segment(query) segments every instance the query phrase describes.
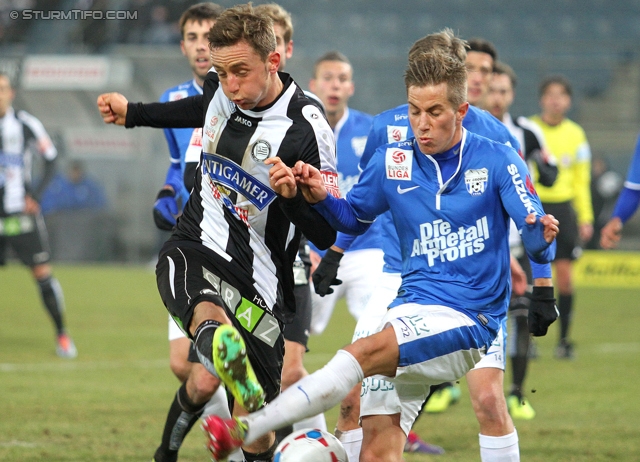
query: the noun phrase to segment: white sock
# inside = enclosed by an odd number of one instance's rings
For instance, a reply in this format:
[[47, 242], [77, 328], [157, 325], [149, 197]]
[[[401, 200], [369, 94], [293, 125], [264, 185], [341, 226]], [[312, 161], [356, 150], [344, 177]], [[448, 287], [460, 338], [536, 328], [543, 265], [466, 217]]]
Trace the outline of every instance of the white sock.
[[[231, 419], [231, 414], [228, 405], [226, 390], [224, 386], [220, 385], [212, 397], [207, 404], [203, 413], [202, 418], [203, 418], [209, 415], [217, 415], [224, 419]], [[228, 462], [244, 462], [244, 455], [241, 449], [236, 449], [228, 458]]]
[[327, 430], [326, 421], [324, 413], [320, 413], [316, 415], [305, 419], [304, 419], [293, 424], [293, 431], [309, 428], [313, 428], [318, 429], [325, 431]]
[[356, 359], [349, 353], [344, 350], [339, 350], [333, 358], [321, 369], [307, 376], [289, 387], [278, 397], [262, 409], [242, 419], [248, 423], [249, 428], [244, 444], [249, 444], [264, 434], [325, 411], [340, 403], [353, 387], [362, 381], [364, 377], [362, 369]]
[[353, 430], [344, 431], [340, 432], [339, 439], [345, 449], [348, 456], [348, 462], [358, 462], [359, 460], [362, 445], [363, 435], [363, 431], [361, 427]]
[[515, 430], [510, 434], [497, 437], [487, 436], [480, 434], [479, 438], [481, 461], [484, 462], [519, 462], [520, 460], [519, 448], [517, 431]]
[[231, 416], [227, 399], [226, 391], [224, 386], [220, 385], [212, 397], [206, 405], [205, 409], [203, 413], [203, 418], [209, 415], [215, 415], [219, 416], [224, 419], [230, 419]]

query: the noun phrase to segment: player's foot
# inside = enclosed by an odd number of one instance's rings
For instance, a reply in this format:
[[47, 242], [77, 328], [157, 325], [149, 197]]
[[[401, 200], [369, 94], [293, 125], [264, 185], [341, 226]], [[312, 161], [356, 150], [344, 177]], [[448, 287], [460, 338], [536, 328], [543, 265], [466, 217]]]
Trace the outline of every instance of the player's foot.
[[443, 454], [446, 452], [442, 447], [428, 443], [424, 441], [411, 429], [407, 438], [404, 449], [404, 453], [415, 453], [437, 455]]
[[451, 384], [451, 385], [436, 390], [429, 398], [424, 409], [428, 413], [443, 413], [449, 406], [458, 402], [461, 394], [460, 389], [458, 385]]
[[574, 348], [573, 343], [563, 339], [557, 346], [555, 352], [555, 357], [558, 359], [566, 359], [571, 360], [575, 358], [574, 352]]
[[207, 447], [211, 453], [214, 461], [224, 461], [233, 452], [243, 444], [247, 430], [247, 426], [236, 417], [224, 420], [218, 416], [214, 415], [208, 415], [203, 421], [202, 427], [208, 438], [208, 442]]
[[59, 357], [68, 359], [72, 359], [77, 357], [77, 350], [73, 341], [69, 335], [65, 333], [58, 335], [57, 340], [56, 353]]
[[223, 324], [216, 329], [212, 342], [214, 365], [220, 379], [225, 383], [227, 390], [231, 392], [238, 404], [251, 413], [262, 407], [264, 400], [264, 393], [262, 387], [258, 381], [248, 358], [245, 344], [239, 332], [232, 326], [228, 324]]
[[513, 394], [507, 397], [507, 404], [509, 413], [513, 419], [526, 420], [531, 420], [535, 417], [536, 413], [529, 402], [525, 397], [519, 397]]

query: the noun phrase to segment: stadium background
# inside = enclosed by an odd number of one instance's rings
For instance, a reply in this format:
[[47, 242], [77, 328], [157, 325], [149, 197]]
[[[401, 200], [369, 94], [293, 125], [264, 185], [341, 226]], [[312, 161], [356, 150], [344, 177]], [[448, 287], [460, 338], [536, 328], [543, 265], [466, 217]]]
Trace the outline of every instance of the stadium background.
[[[155, 230], [150, 209], [166, 172], [168, 153], [162, 131], [151, 129], [128, 130], [103, 124], [95, 105], [97, 95], [106, 91], [120, 91], [131, 101], [155, 101], [164, 90], [191, 77], [186, 61], [180, 52], [177, 20], [184, 9], [195, 2], [180, 0], [151, 1], [147, 0], [1, 0], [0, 5], [0, 68], [14, 77], [19, 89], [15, 107], [27, 110], [42, 120], [60, 151], [59, 171], [75, 158], [84, 161], [87, 172], [105, 187], [109, 204], [107, 214], [75, 213], [47, 217], [56, 261], [118, 261], [138, 263], [152, 260], [164, 236]], [[500, 59], [512, 65], [519, 78], [513, 115], [530, 115], [538, 111], [537, 88], [541, 79], [550, 74], [564, 73], [574, 84], [574, 104], [570, 116], [585, 128], [594, 156], [604, 159], [612, 171], [624, 178], [640, 125], [640, 3], [634, 0], [548, 0], [530, 1], [411, 0], [399, 1], [345, 0], [281, 0], [281, 4], [293, 15], [295, 52], [286, 69], [306, 89], [315, 58], [334, 48], [346, 54], [353, 63], [356, 92], [349, 105], [374, 114], [406, 101], [402, 77], [408, 49], [417, 38], [449, 26], [462, 38], [483, 37], [496, 44]], [[627, 224], [621, 249], [638, 248], [640, 217]], [[92, 19], [109, 11], [136, 19], [102, 20]], [[73, 11], [76, 19], [53, 19], [57, 13]], [[220, 4], [228, 7], [238, 2], [223, 0]]]

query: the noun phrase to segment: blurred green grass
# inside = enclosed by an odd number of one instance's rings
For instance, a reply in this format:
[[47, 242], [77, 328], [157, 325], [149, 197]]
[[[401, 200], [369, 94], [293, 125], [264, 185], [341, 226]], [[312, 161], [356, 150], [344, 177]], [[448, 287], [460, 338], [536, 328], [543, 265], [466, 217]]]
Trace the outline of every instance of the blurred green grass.
[[[41, 306], [36, 287], [27, 269], [14, 264], [0, 270], [0, 419], [0, 461], [149, 461], [160, 439], [165, 416], [178, 384], [168, 368], [167, 316], [156, 289], [154, 273], [150, 268], [119, 266], [54, 266], [65, 293], [68, 323], [80, 354], [76, 360], [63, 360], [55, 357], [53, 329]], [[525, 387], [538, 416], [530, 422], [517, 421], [522, 461], [640, 461], [640, 399], [637, 391], [640, 378], [640, 285], [636, 290], [580, 288], [577, 292], [574, 330], [577, 358], [571, 362], [555, 360], [552, 356], [558, 329], [553, 325], [548, 336], [537, 340], [540, 357], [531, 364]], [[441, 456], [406, 455], [406, 462], [436, 460], [445, 462], [479, 460], [477, 437], [478, 429], [463, 378], [461, 401], [443, 414], [422, 416], [414, 427], [424, 439], [444, 447], [447, 452]], [[324, 335], [311, 339], [305, 365], [311, 372], [326, 363], [336, 350], [350, 341], [355, 322], [340, 303]], [[194, 428], [181, 450], [181, 461], [209, 461], [201, 432]], [[336, 425], [337, 409], [325, 413], [330, 431]]]

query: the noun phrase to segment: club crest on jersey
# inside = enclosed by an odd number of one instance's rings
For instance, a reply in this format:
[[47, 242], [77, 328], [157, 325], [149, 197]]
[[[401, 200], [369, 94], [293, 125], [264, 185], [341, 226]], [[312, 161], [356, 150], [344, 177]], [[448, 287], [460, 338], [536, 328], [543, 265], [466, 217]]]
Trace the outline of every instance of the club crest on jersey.
[[390, 143], [403, 141], [407, 139], [408, 127], [406, 126], [398, 126], [388, 125], [387, 128], [387, 134], [388, 142]]
[[386, 169], [386, 176], [388, 179], [403, 180], [407, 181], [411, 180], [412, 172], [412, 167], [413, 151], [396, 148], [387, 148], [385, 161]]
[[265, 140], [258, 140], [253, 146], [251, 150], [251, 155], [253, 159], [257, 162], [262, 162], [270, 156], [271, 152], [271, 147], [270, 143]]
[[479, 169], [470, 169], [465, 171], [464, 175], [467, 191], [473, 196], [478, 196], [484, 193], [485, 191], [488, 180], [488, 169], [484, 168]]

